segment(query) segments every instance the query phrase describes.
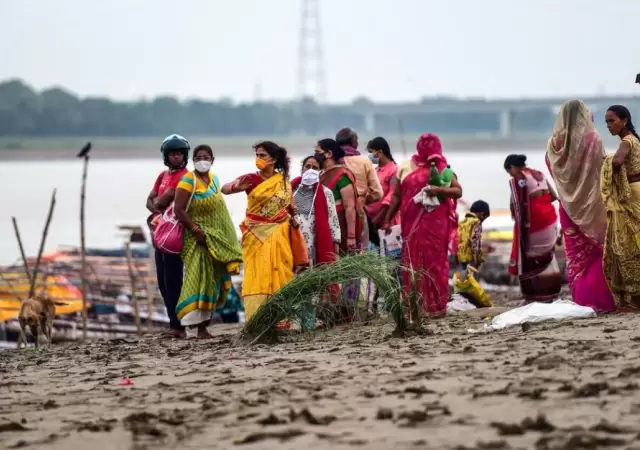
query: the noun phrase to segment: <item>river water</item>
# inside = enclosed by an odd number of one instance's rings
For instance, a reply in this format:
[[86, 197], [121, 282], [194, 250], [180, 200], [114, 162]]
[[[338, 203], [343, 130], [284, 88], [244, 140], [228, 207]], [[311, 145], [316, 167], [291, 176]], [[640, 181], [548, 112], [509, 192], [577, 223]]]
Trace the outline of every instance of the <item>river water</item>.
[[[20, 256], [11, 221], [13, 215], [17, 219], [27, 255], [36, 256], [45, 222], [52, 190], [57, 188], [57, 202], [45, 249], [51, 251], [63, 246], [79, 247], [79, 212], [82, 165], [81, 160], [41, 161], [3, 161], [0, 165], [0, 178], [4, 192], [0, 204], [0, 265], [14, 263]], [[163, 166], [157, 157], [148, 159], [92, 160], [89, 166], [86, 205], [87, 247], [120, 247], [123, 241], [116, 225], [144, 223], [148, 213], [145, 207], [146, 197]], [[480, 199], [487, 201], [493, 208], [507, 208], [509, 203], [508, 176], [502, 168], [506, 152], [455, 151], [447, 154], [448, 160], [458, 176], [464, 191], [463, 198], [470, 202]], [[255, 170], [253, 158], [235, 158], [227, 156], [216, 158], [213, 169], [223, 184], [238, 176]], [[247, 200], [243, 193], [225, 198], [236, 227], [243, 218]], [[546, 171], [543, 151], [537, 150], [524, 151], [519, 148], [518, 153], [527, 154], [531, 166]], [[300, 162], [304, 154], [292, 158], [292, 177], [299, 174]]]

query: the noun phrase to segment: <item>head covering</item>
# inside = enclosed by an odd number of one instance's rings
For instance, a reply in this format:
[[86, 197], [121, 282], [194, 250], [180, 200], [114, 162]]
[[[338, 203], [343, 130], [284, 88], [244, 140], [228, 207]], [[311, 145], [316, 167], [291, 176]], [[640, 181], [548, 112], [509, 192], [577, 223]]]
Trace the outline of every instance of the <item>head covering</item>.
[[567, 214], [586, 236], [600, 243], [604, 241], [606, 230], [606, 213], [600, 193], [600, 173], [606, 154], [601, 139], [596, 130], [591, 113], [582, 100], [572, 100], [563, 104], [558, 115], [553, 131], [547, 145], [547, 155], [551, 172], [563, 207]]
[[170, 167], [169, 160], [169, 156], [171, 152], [176, 151], [180, 151], [184, 156], [183, 167], [186, 167], [190, 148], [190, 144], [182, 135], [173, 134], [166, 137], [163, 141], [160, 149], [163, 156], [163, 159], [166, 166]]
[[173, 134], [166, 137], [163, 141], [161, 147], [161, 152], [165, 155], [173, 151], [184, 151], [188, 152], [190, 149], [190, 145], [186, 138], [177, 134]]
[[436, 168], [440, 171], [447, 167], [447, 161], [442, 152], [442, 145], [438, 136], [432, 133], [426, 133], [421, 135], [417, 142], [416, 147], [417, 153], [412, 156], [412, 162], [418, 166], [427, 166], [434, 162], [436, 163]]

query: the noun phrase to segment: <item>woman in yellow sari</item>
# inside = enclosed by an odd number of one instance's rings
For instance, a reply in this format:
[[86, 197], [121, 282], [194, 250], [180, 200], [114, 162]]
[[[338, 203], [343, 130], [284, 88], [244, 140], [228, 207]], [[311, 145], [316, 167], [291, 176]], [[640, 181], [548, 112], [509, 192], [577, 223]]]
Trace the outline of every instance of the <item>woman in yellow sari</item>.
[[618, 309], [640, 309], [640, 139], [632, 122], [629, 110], [621, 105], [613, 105], [606, 112], [605, 121], [611, 134], [620, 137], [621, 141], [618, 149], [614, 155], [608, 155], [601, 170], [601, 192], [607, 213], [607, 227], [604, 251], [604, 267], [605, 277], [614, 297]]
[[248, 201], [246, 216], [240, 226], [242, 233], [242, 248], [244, 267], [244, 276], [242, 292], [246, 318], [248, 321], [271, 295], [294, 278], [293, 256], [290, 240], [291, 219], [294, 215], [292, 203], [292, 191], [289, 179], [289, 159], [285, 149], [270, 141], [258, 143], [254, 148], [256, 153], [256, 165], [258, 172], [241, 176], [234, 181], [223, 186], [222, 191], [225, 195], [246, 192]]

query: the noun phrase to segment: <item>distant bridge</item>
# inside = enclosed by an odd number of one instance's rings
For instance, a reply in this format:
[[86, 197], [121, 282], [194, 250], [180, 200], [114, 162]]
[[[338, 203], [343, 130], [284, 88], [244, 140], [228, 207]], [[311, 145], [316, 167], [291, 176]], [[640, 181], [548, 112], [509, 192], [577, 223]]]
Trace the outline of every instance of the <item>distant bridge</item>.
[[[377, 124], [381, 119], [393, 117], [402, 118], [417, 116], [425, 117], [446, 116], [454, 120], [456, 116], [467, 118], [471, 115], [484, 116], [493, 116], [499, 122], [499, 134], [503, 137], [507, 137], [512, 134], [515, 117], [534, 113], [545, 116], [556, 116], [561, 106], [568, 98], [547, 98], [545, 99], [498, 100], [493, 101], [485, 100], [459, 100], [439, 99], [425, 100], [419, 103], [372, 103], [365, 101], [357, 101], [348, 107], [350, 112], [363, 116], [365, 131], [372, 132], [377, 128]], [[633, 113], [640, 114], [640, 96], [605, 96], [601, 97], [585, 97], [581, 98], [596, 116], [596, 122], [605, 121], [599, 118], [612, 104], [622, 104], [628, 107]]]

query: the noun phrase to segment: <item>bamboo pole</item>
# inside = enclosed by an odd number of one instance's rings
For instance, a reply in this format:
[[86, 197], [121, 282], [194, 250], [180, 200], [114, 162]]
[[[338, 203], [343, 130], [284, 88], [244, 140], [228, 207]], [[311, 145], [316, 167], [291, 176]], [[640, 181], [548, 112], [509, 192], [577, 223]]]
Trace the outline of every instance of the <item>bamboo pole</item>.
[[43, 230], [41, 238], [40, 246], [34, 268], [33, 273], [32, 278], [31, 276], [29, 293], [27, 298], [33, 297], [35, 291], [37, 278], [41, 259], [44, 249], [49, 228], [52, 218], [56, 202], [56, 189], [54, 189], [52, 195], [48, 214], [44, 229]]
[[147, 306], [148, 312], [148, 331], [152, 332], [153, 327], [152, 320], [153, 309], [154, 295], [152, 279], [155, 267], [154, 248], [150, 243], [148, 246], [149, 250], [148, 269], [146, 279]]
[[29, 269], [23, 245], [16, 218], [12, 216], [12, 221], [21, 256], [28, 281], [29, 286], [30, 285], [32, 276]]
[[131, 285], [131, 301], [134, 307], [134, 315], [135, 323], [138, 335], [142, 334], [139, 309], [139, 305], [137, 301], [136, 288], [136, 276], [134, 270], [131, 252], [131, 247], [130, 242], [126, 242], [126, 255]]
[[86, 342], [87, 336], [88, 308], [87, 303], [87, 285], [86, 262], [86, 249], [85, 226], [85, 211], [86, 183], [88, 170], [89, 156], [89, 152], [91, 149], [91, 144], [89, 141], [78, 154], [76, 157], [83, 158], [83, 167], [81, 187], [80, 210], [80, 230], [81, 252], [81, 271], [80, 269], [83, 315], [82, 313], [83, 330], [82, 339]]

